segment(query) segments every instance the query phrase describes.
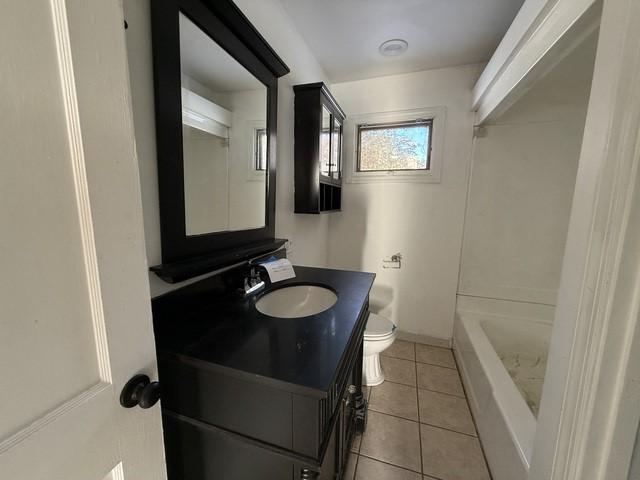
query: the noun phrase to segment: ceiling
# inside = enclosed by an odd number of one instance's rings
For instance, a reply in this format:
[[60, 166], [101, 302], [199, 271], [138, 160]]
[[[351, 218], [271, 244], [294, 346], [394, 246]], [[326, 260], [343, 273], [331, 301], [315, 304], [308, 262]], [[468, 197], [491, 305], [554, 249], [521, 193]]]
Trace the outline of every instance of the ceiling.
[[[313, 52], [332, 82], [345, 81], [488, 61], [522, 4], [524, 0], [280, 0], [283, 7]], [[399, 37], [409, 42], [409, 49], [400, 57], [384, 57], [377, 51], [381, 42]]]

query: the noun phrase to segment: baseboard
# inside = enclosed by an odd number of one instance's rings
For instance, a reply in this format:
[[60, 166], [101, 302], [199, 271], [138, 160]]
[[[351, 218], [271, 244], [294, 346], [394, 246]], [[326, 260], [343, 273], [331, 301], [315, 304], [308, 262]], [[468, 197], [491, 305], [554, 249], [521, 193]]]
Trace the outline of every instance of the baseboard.
[[437, 347], [451, 348], [452, 344], [452, 339], [444, 339], [427, 335], [411, 333], [398, 330], [397, 335], [398, 339], [404, 340]]

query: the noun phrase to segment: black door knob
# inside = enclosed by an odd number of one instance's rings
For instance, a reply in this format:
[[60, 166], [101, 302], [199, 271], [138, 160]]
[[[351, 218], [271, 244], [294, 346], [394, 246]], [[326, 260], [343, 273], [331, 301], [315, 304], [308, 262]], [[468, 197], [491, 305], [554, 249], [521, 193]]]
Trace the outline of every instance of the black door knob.
[[126, 408], [131, 408], [137, 405], [144, 409], [152, 407], [160, 398], [160, 386], [158, 382], [151, 382], [148, 376], [143, 374], [138, 374], [131, 378], [125, 385], [120, 396], [120, 404]]

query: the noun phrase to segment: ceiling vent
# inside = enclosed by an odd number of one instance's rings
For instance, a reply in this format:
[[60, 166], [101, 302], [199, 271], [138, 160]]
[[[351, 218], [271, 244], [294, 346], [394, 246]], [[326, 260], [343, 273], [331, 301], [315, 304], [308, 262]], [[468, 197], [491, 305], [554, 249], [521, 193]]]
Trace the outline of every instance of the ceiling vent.
[[398, 56], [405, 52], [408, 48], [408, 44], [405, 40], [399, 39], [393, 39], [383, 42], [379, 47], [379, 52], [384, 56]]

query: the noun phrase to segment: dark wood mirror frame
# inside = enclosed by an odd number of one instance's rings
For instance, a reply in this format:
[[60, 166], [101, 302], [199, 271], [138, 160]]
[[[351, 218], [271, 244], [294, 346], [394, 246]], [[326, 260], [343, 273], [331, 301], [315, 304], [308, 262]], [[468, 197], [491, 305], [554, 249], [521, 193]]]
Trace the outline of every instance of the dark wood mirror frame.
[[[275, 239], [276, 138], [277, 128], [277, 78], [290, 72], [288, 68], [233, 2], [229, 0], [152, 0], [151, 7], [157, 152], [162, 252], [162, 264], [151, 269], [168, 282], [180, 281], [230, 264], [269, 250], [284, 242]], [[185, 222], [185, 200], [183, 154], [179, 15], [180, 11], [267, 87], [267, 170], [265, 226], [261, 228], [187, 236]]]

